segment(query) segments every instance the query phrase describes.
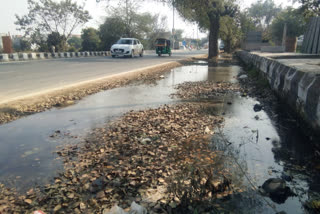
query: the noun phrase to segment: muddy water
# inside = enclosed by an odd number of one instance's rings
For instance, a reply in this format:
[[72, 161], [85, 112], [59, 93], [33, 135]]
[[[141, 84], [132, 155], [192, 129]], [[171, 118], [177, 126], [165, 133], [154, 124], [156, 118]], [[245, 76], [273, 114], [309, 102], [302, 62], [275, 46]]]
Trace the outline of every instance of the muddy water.
[[[63, 169], [61, 161], [55, 152], [57, 148], [66, 144], [77, 143], [82, 141], [92, 129], [100, 126], [109, 120], [131, 110], [142, 109], [177, 102], [177, 100], [171, 99], [169, 95], [175, 91], [174, 87], [178, 84], [187, 81], [200, 81], [216, 78], [208, 70], [207, 66], [194, 65], [182, 68], [177, 68], [166, 74], [162, 80], [151, 83], [137, 83], [126, 87], [105, 91], [88, 97], [80, 101], [75, 105], [64, 108], [56, 109], [37, 114], [0, 126], [0, 182], [23, 191], [28, 190], [31, 186], [44, 184], [50, 182], [57, 173]], [[230, 70], [237, 71], [240, 67], [234, 67], [218, 69], [220, 74]], [[220, 80], [230, 78], [227, 76], [223, 75]]]
[[[55, 109], [34, 115], [0, 126], [0, 182], [16, 188], [21, 191], [25, 191], [35, 185], [42, 185], [52, 181], [53, 177], [63, 169], [61, 161], [55, 152], [57, 148], [67, 144], [82, 142], [93, 128], [99, 127], [116, 117], [120, 116], [125, 112], [179, 102], [179, 100], [171, 98], [169, 95], [175, 92], [174, 86], [187, 81], [201, 81], [205, 80], [237, 82], [236, 77], [241, 68], [237, 66], [224, 64], [217, 67], [208, 67], [204, 61], [200, 61], [196, 64], [174, 69], [166, 74], [163, 79], [152, 83], [137, 83], [126, 87], [105, 91], [88, 97], [69, 107]], [[243, 193], [230, 196], [228, 202], [223, 202], [229, 210], [236, 211], [236, 213], [276, 213], [269, 205], [275, 206], [276, 211], [285, 211], [289, 213], [303, 213], [302, 203], [320, 191], [316, 175], [307, 172], [305, 165], [312, 156], [313, 152], [308, 150], [309, 139], [299, 132], [292, 121], [288, 121], [277, 114], [270, 116], [265, 111], [254, 112], [253, 106], [258, 103], [255, 98], [243, 97], [238, 94], [222, 98], [211, 112], [220, 115], [225, 115], [225, 126], [220, 130], [216, 130], [216, 134], [213, 140], [214, 149], [224, 150], [227, 156], [236, 160], [242, 170], [234, 162], [234, 182], [243, 186]], [[288, 198], [285, 202], [280, 204], [258, 194], [254, 191], [242, 172], [244, 171], [256, 187], [262, 185], [265, 180], [272, 177], [280, 177], [284, 172], [292, 176], [294, 180], [286, 183], [300, 196]]]

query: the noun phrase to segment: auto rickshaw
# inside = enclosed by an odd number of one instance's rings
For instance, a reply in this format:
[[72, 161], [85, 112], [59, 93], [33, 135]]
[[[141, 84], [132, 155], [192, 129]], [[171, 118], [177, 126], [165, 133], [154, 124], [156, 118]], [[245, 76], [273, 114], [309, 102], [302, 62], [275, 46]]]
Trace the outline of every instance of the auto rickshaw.
[[163, 54], [169, 54], [170, 57], [172, 53], [171, 50], [171, 41], [164, 38], [159, 38], [157, 39], [156, 39], [155, 43], [156, 49], [156, 54], [157, 52], [158, 56], [161, 56]]

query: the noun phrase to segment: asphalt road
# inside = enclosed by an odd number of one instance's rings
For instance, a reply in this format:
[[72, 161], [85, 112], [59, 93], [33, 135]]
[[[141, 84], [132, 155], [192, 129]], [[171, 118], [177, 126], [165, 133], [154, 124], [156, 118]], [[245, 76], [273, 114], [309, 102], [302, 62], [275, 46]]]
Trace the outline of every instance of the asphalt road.
[[172, 57], [166, 56], [159, 57], [154, 54], [147, 54], [143, 57], [127, 58], [113, 58], [109, 56], [99, 57], [51, 59], [49, 60], [40, 60], [20, 62], [0, 63], [0, 104], [8, 102], [13, 100], [22, 98], [66, 87], [80, 83], [105, 77], [112, 75], [161, 64], [169, 62], [175, 61], [196, 55], [208, 53], [204, 50], [198, 51], [189, 51], [173, 53]]

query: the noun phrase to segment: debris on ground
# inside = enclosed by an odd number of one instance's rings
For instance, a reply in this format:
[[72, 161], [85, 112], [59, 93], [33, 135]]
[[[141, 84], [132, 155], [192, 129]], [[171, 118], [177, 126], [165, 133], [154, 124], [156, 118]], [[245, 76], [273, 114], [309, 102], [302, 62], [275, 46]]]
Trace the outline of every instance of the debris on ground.
[[24, 195], [19, 195], [12, 190], [8, 190], [2, 185], [0, 189], [0, 205], [1, 211], [14, 213], [29, 212], [36, 210], [41, 210], [46, 213], [58, 212], [63, 213], [100, 213], [106, 209], [110, 209], [116, 204], [127, 212], [133, 202], [145, 207], [150, 213], [162, 213], [185, 208], [186, 203], [192, 204], [198, 201], [209, 201], [219, 193], [228, 189], [230, 185], [229, 172], [224, 167], [222, 153], [212, 151], [210, 147], [210, 139], [215, 127], [222, 125], [223, 121], [222, 117], [209, 115], [204, 112], [202, 105], [195, 103], [185, 103], [170, 106], [166, 105], [158, 108], [128, 113], [104, 127], [95, 129], [87, 139], [82, 147], [78, 145], [72, 145], [56, 152], [65, 162], [65, 172], [56, 177], [53, 184], [49, 184], [40, 189], [36, 188], [30, 190]]
[[187, 82], [180, 84], [176, 87], [177, 91], [176, 93], [172, 94], [172, 96], [175, 96], [182, 99], [211, 99], [219, 97], [223, 97], [227, 94], [231, 94], [232, 93], [240, 91], [240, 87], [236, 84], [231, 83], [227, 82], [217, 82], [219, 83], [212, 81], [202, 81], [200, 82]]

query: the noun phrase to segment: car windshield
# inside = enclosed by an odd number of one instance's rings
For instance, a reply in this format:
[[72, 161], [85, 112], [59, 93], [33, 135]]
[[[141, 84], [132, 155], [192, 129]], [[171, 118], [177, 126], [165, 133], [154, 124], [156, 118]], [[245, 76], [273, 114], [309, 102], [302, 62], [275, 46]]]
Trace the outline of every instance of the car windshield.
[[118, 44], [132, 44], [133, 40], [124, 39], [120, 39], [117, 43]]

